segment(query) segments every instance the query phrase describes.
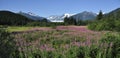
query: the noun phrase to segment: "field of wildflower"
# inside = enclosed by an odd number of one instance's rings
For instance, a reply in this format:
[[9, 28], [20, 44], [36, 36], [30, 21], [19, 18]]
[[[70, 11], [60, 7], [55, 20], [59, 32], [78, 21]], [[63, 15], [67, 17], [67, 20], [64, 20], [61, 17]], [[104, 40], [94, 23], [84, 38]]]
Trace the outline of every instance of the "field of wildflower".
[[[15, 38], [17, 48], [18, 46], [18, 51], [16, 52], [19, 52], [17, 57], [20, 58], [108, 58], [113, 57], [112, 54], [113, 53], [112, 50], [113, 42], [106, 39], [107, 37], [103, 37], [107, 35], [109, 39], [109, 37], [111, 38], [113, 35], [117, 36], [114, 34], [113, 33], [112, 36], [109, 36], [110, 35], [112, 34], [110, 34], [106, 34], [109, 32], [107, 31], [92, 31], [86, 28], [88, 27], [84, 26], [56, 26], [55, 28], [45, 27], [37, 28], [39, 27], [33, 28], [27, 31], [17, 32], [12, 32], [12, 36], [16, 37]], [[107, 56], [110, 55], [112, 56]], [[111, 33], [110, 31], [109, 33]]]

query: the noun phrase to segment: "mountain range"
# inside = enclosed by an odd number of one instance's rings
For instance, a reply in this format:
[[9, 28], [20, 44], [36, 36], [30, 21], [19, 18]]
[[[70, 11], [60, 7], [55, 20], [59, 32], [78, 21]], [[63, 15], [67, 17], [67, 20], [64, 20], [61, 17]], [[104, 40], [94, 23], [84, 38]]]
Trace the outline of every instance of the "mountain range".
[[30, 19], [37, 20], [42, 20], [47, 18], [41, 17], [31, 12], [26, 13], [21, 11], [17, 13], [21, 15], [22, 15]]
[[60, 15], [52, 15], [47, 18], [49, 20], [52, 22], [63, 22], [65, 17], [70, 17], [74, 15], [72, 14], [64, 13], [66, 14]]
[[84, 11], [83, 12], [73, 15], [72, 17], [76, 19], [77, 20], [92, 20], [96, 18], [97, 14], [92, 12]]
[[41, 20], [46, 19], [51, 22], [63, 22], [65, 17], [69, 17], [67, 18], [71, 17], [75, 18], [77, 20], [88, 20], [95, 19], [95, 18], [97, 14], [92, 12], [85, 11], [77, 14], [72, 14], [66, 13], [62, 15], [52, 15], [46, 18], [44, 17], [39, 16], [31, 12], [25, 13], [26, 12], [21, 12], [21, 10], [18, 14], [22, 15], [30, 19], [37, 20]]
[[65, 17], [69, 17], [67, 18], [72, 17], [77, 20], [91, 20], [96, 18], [97, 14], [92, 12], [85, 11], [77, 14], [72, 14], [66, 13], [62, 15], [53, 15], [48, 17], [47, 19], [51, 21], [52, 22], [63, 22]]
[[[12, 13], [21, 15], [29, 19], [36, 20], [40, 20], [38, 21], [46, 19], [47, 21], [52, 22], [63, 22], [65, 17], [72, 17], [77, 20], [91, 20], [96, 18], [97, 14], [92, 12], [84, 11], [80, 13], [75, 14], [71, 14], [67, 13], [60, 15], [52, 15], [48, 17], [44, 18], [46, 17], [42, 17], [31, 12], [26, 13], [21, 11], [17, 13], [7, 11], [7, 13], [7, 14]], [[118, 8], [108, 13], [104, 14], [104, 15], [108, 17], [112, 15], [113, 18], [120, 17], [119, 13], [120, 15], [120, 8]], [[2, 14], [2, 13], [6, 13], [5, 11], [1, 11], [1, 16]], [[6, 16], [4, 14], [2, 15]]]
[[120, 17], [120, 8], [116, 8], [118, 9], [113, 10], [110, 12], [105, 14], [105, 18], [110, 18], [119, 19]]

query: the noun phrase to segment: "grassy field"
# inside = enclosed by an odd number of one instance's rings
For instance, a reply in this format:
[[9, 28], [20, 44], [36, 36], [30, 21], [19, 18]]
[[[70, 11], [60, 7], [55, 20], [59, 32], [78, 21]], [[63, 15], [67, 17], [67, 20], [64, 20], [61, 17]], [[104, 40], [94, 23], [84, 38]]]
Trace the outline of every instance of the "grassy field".
[[26, 27], [14, 26], [10, 26], [6, 29], [10, 32], [15, 32], [22, 31], [26, 31], [32, 29], [34, 27]]
[[[18, 52], [14, 52], [19, 54], [15, 55], [14, 57], [21, 58], [119, 58], [119, 48], [118, 50], [119, 45], [119, 41], [120, 35], [117, 33], [105, 31], [93, 31], [88, 29], [87, 26], [56, 26], [55, 28], [49, 27], [7, 27], [8, 31], [13, 32], [17, 32], [15, 33], [11, 33], [12, 36], [15, 37], [16, 46], [18, 47]], [[114, 53], [116, 54], [113, 54]]]
[[[99, 44], [99, 41], [105, 33], [106, 32], [100, 32], [88, 30], [86, 26], [57, 26], [56, 28], [44, 27], [39, 27], [33, 28], [27, 32], [24, 32], [19, 34], [19, 33], [14, 35], [16, 39], [17, 45], [19, 48], [19, 52], [20, 50], [22, 54], [21, 57], [24, 57], [24, 55], [27, 55], [27, 57], [31, 57], [33, 58], [37, 56], [39, 58], [80, 58], [78, 57], [82, 58], [82, 56], [89, 57], [96, 57], [98, 56], [93, 56], [89, 55], [90, 51], [95, 49], [100, 47], [98, 46], [102, 44]], [[23, 27], [22, 31], [26, 31], [23, 29], [25, 28], [26, 30], [30, 28], [26, 27]], [[100, 48], [104, 50], [103, 47], [106, 48], [105, 46], [104, 46]], [[79, 53], [83, 53], [83, 56], [82, 54], [81, 54]], [[18, 30], [20, 28], [19, 26]], [[13, 29], [12, 29], [13, 31], [15, 30]], [[35, 32], [30, 32], [33, 31]], [[85, 56], [84, 53], [86, 54]], [[100, 51], [99, 49], [98, 51]]]
[[9, 32], [17, 32], [28, 31], [41, 30], [42, 28], [42, 30], [46, 29], [50, 29], [52, 27], [31, 27], [19, 26], [10, 26], [6, 28]]

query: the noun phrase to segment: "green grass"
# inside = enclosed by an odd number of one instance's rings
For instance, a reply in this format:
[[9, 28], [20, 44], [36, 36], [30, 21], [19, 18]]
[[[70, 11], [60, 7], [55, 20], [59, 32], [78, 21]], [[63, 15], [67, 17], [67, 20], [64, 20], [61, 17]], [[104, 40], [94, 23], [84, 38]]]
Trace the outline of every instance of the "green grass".
[[32, 29], [34, 27], [24, 27], [14, 26], [10, 26], [6, 29], [10, 32], [14, 32], [19, 31], [24, 31]]
[[[92, 34], [89, 32], [85, 33], [85, 36], [83, 32], [83, 36], [82, 34], [72, 35], [75, 33], [71, 33], [71, 34], [68, 32], [73, 32], [75, 31], [61, 30], [52, 30], [50, 31], [38, 31], [27, 33], [11, 34], [14, 38], [15, 39], [17, 44], [18, 44], [17, 49], [18, 51], [14, 51], [12, 52], [13, 54], [11, 58], [119, 58], [120, 56], [120, 33], [109, 32], [104, 34], [105, 35], [101, 35], [99, 34], [88, 36], [88, 35]], [[7, 26], [8, 31], [12, 32], [19, 31], [25, 31], [36, 27], [27, 27], [13, 26], [9, 26], [8, 28]], [[6, 38], [6, 33], [1, 31], [0, 34], [0, 35], [4, 36], [0, 38]], [[98, 40], [96, 40], [96, 37], [94, 37], [90, 39], [91, 36], [97, 36], [99, 35], [100, 39]], [[21, 50], [18, 49], [19, 47]], [[3, 58], [5, 58], [6, 57], [1, 57]], [[83, 37], [86, 36], [86, 38]], [[102, 32], [101, 34], [103, 34]], [[1, 56], [1, 53], [0, 55]]]

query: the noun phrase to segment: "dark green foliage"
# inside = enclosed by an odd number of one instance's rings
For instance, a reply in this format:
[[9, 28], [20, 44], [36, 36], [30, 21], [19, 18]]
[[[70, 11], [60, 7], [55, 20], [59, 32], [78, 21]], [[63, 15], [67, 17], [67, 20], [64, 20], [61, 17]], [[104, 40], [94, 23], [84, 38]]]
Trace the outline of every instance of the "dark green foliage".
[[62, 22], [44, 22], [34, 21], [36, 22], [31, 22], [26, 25], [27, 26], [34, 26], [47, 27], [53, 27], [53, 28], [57, 26], [64, 25], [64, 23]]
[[67, 25], [76, 25], [77, 24], [75, 19], [73, 17], [67, 18], [68, 17], [64, 18], [64, 24]]
[[67, 23], [69, 19], [70, 18], [66, 17], [64, 19], [64, 24], [67, 25], [69, 24]]
[[54, 58], [54, 56], [53, 52], [49, 51], [48, 50], [46, 57], [47, 58]]
[[100, 41], [104, 43], [109, 43], [117, 41], [119, 39], [118, 35], [109, 33], [107, 33], [105, 37], [103, 37]]
[[115, 20], [117, 21], [113, 21], [115, 22], [114, 27], [115, 25], [115, 30], [120, 31], [120, 20]]
[[97, 21], [88, 25], [88, 28], [92, 30], [96, 30], [99, 31], [103, 30], [112, 31], [120, 31], [120, 22], [119, 24], [120, 20], [113, 20], [115, 19], [111, 20], [113, 19], [105, 20], [106, 19], [99, 21]]
[[[32, 58], [42, 58], [41, 53], [40, 52], [42, 51], [40, 51], [36, 49], [37, 50], [32, 51], [34, 52], [30, 52], [28, 53], [32, 53]], [[29, 57], [29, 56], [28, 55], [28, 57]]]
[[41, 22], [37, 21], [35, 22], [31, 22], [26, 25], [29, 26], [39, 26], [44, 27], [42, 26], [47, 26], [47, 23], [45, 22]]
[[116, 41], [113, 46], [112, 49], [112, 53], [114, 58], [119, 58], [120, 56], [120, 40], [118, 41]]
[[77, 23], [78, 26], [82, 26], [80, 25], [85, 26], [93, 22], [93, 20], [78, 20]]
[[21, 15], [13, 13], [9, 11], [0, 11], [0, 25], [24, 25], [28, 23], [28, 22], [32, 22], [33, 20], [27, 18]]
[[[3, 29], [0, 29], [0, 58], [9, 58], [15, 56], [14, 53], [15, 53], [15, 51], [18, 51], [16, 49], [14, 38], [12, 36], [10, 36], [10, 33], [7, 32], [6, 30]], [[16, 54], [18, 54], [16, 53]], [[17, 55], [16, 56], [17, 56]]]
[[50, 22], [45, 18], [40, 21], [41, 22]]
[[77, 53], [77, 58], [85, 58], [85, 51], [84, 47], [79, 47], [78, 54]]
[[[109, 47], [108, 48], [111, 47], [111, 55], [109, 51], [106, 52], [109, 52], [107, 55], [106, 58], [107, 56], [111, 56], [111, 58], [119, 58], [120, 57], [120, 34], [119, 33], [115, 34], [113, 33], [111, 34], [111, 33], [109, 33], [105, 35], [106, 36], [101, 39], [101, 41], [102, 43], [108, 43], [109, 44]], [[112, 44], [111, 44], [112, 43]], [[109, 57], [110, 58], [110, 57]]]
[[100, 10], [99, 14], [98, 14], [96, 19], [99, 20], [101, 20], [103, 18], [103, 14], [101, 10]]
[[93, 20], [76, 20], [75, 18], [71, 17], [69, 18], [65, 17], [64, 20], [64, 25], [76, 25], [81, 26], [82, 25], [86, 25], [93, 22]]
[[116, 9], [116, 10], [104, 15], [104, 17], [100, 15], [97, 17], [101, 17], [103, 18], [99, 18], [99, 21], [98, 19], [94, 22], [88, 25], [88, 28], [92, 30], [96, 30], [99, 31], [103, 30], [112, 31], [120, 31], [120, 15], [119, 17], [120, 13], [120, 9]]
[[86, 25], [84, 24], [86, 23], [81, 20], [80, 19], [77, 23], [77, 25]]
[[105, 15], [106, 18], [109, 18], [119, 20], [120, 16], [120, 8], [118, 8], [106, 14]]
[[90, 50], [90, 57], [92, 58], [96, 58], [99, 50], [98, 48], [94, 48]]

